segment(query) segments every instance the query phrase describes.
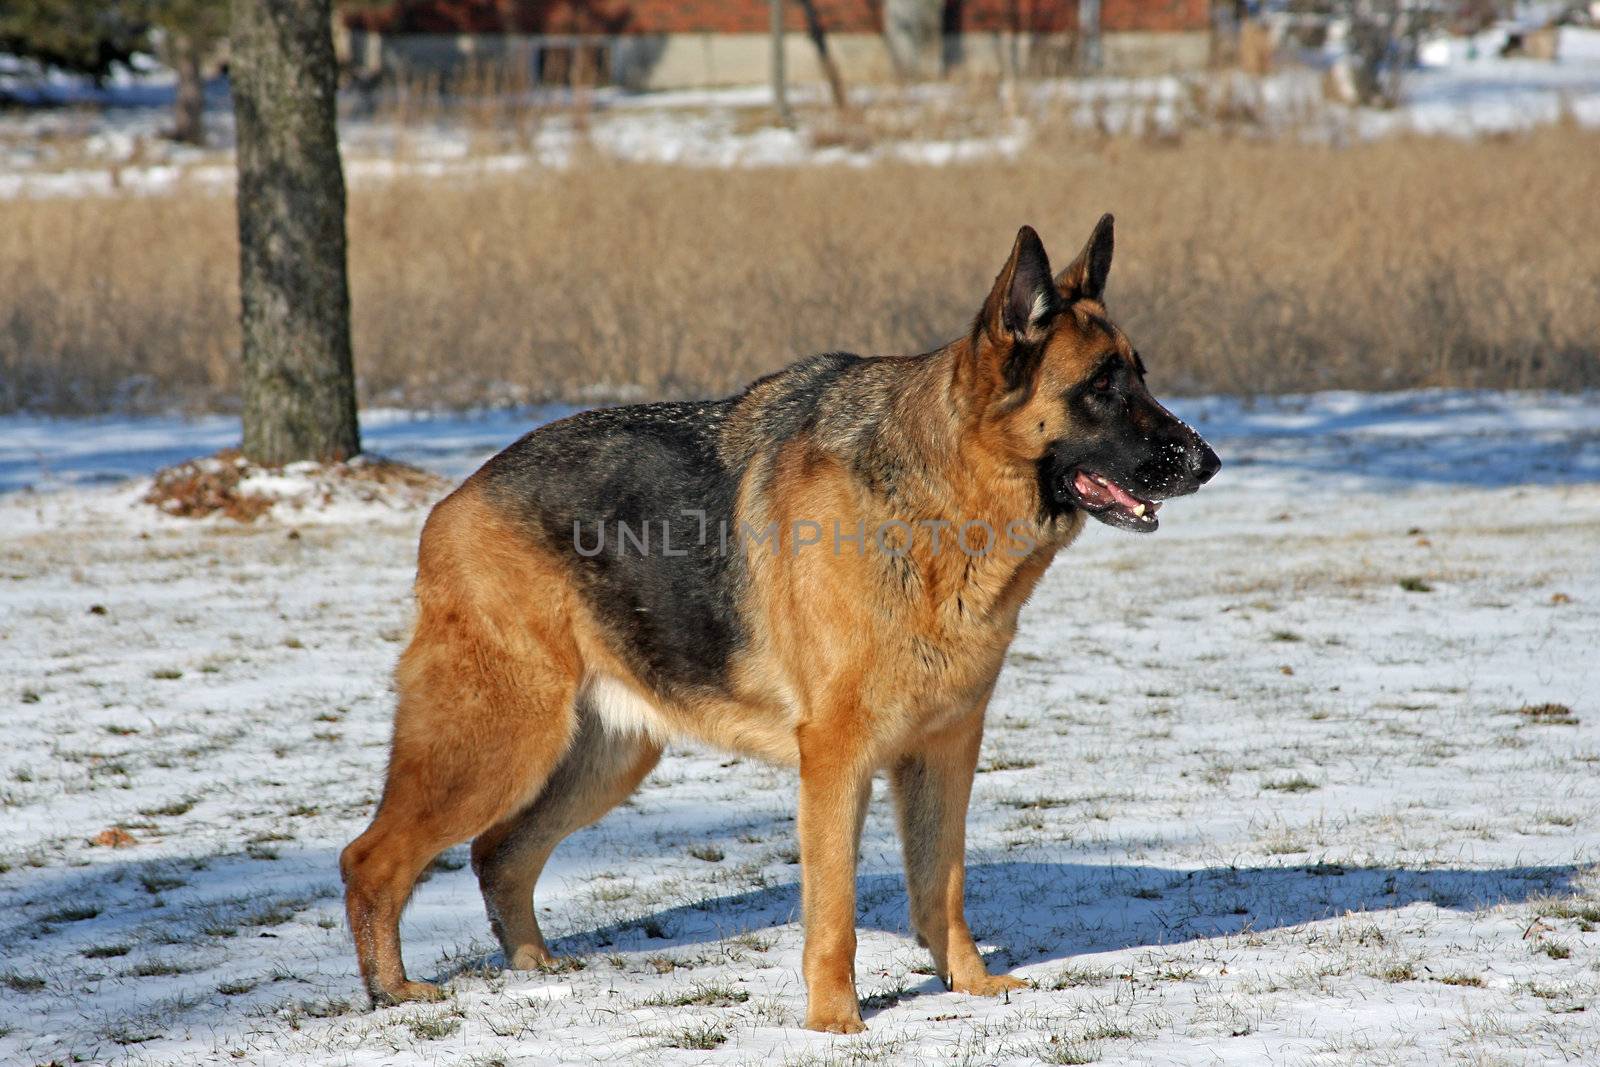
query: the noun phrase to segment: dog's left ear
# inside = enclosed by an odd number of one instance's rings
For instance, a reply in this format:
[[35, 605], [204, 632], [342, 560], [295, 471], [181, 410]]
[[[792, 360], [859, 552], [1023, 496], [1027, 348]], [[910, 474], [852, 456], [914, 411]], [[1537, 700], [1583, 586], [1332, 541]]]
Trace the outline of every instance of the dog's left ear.
[[1102, 302], [1112, 260], [1114, 241], [1114, 218], [1108, 213], [1102, 216], [1079, 256], [1056, 277], [1055, 283], [1063, 299], [1069, 304], [1081, 298]]
[[982, 314], [984, 326], [993, 341], [1003, 344], [1033, 338], [1060, 309], [1060, 296], [1051, 280], [1051, 268], [1042, 243], [1033, 228], [1025, 225], [1019, 230], [1010, 257], [998, 276], [984, 306]]

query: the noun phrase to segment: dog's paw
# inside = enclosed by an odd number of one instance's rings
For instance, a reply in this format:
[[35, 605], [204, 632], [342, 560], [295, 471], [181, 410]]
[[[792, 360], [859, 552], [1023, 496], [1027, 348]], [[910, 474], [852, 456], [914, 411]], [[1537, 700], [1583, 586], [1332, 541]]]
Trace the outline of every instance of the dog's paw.
[[858, 1014], [853, 1016], [840, 1016], [808, 1015], [805, 1025], [807, 1029], [820, 1032], [839, 1034], [851, 1034], [863, 1032], [867, 1029]]
[[445, 991], [433, 983], [413, 981], [405, 981], [393, 987], [373, 991], [371, 997], [375, 1006], [386, 1006], [409, 1002], [434, 1002], [444, 999], [446, 995]]
[[1030, 983], [1023, 979], [1008, 974], [992, 975], [985, 974], [971, 978], [955, 979], [951, 982], [951, 989], [955, 992], [981, 996], [997, 996], [1015, 989], [1030, 988]]
[[546, 970], [556, 964], [558, 958], [543, 948], [525, 945], [518, 948], [507, 956], [507, 967], [512, 970], [525, 971]]

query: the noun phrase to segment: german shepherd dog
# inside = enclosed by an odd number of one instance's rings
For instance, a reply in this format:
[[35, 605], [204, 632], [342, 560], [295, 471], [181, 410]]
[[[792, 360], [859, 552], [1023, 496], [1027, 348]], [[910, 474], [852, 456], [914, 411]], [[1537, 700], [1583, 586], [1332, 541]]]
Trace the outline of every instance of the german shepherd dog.
[[732, 398], [591, 410], [533, 431], [493, 458], [433, 509], [420, 538], [415, 629], [397, 668], [398, 701], [386, 785], [372, 825], [342, 853], [341, 868], [361, 975], [375, 1003], [437, 998], [439, 990], [405, 975], [397, 922], [418, 877], [440, 851], [467, 839], [491, 924], [510, 968], [535, 968], [552, 960], [533, 909], [533, 887], [556, 845], [630, 796], [673, 738], [687, 738], [797, 768], [807, 1027], [846, 1034], [864, 1029], [854, 982], [857, 851], [873, 775], [884, 769], [892, 780], [904, 850], [911, 924], [950, 990], [991, 996], [1025, 983], [986, 972], [964, 915], [964, 824], [987, 706], [1024, 602], [1052, 560], [1093, 518], [1122, 530], [1154, 532], [1160, 500], [1194, 492], [1220, 468], [1215, 452], [1147, 392], [1143, 362], [1101, 301], [1113, 252], [1112, 216], [1104, 216], [1073, 263], [1054, 278], [1039, 236], [1025, 226], [967, 335], [936, 351], [909, 357], [816, 356], [757, 381]]

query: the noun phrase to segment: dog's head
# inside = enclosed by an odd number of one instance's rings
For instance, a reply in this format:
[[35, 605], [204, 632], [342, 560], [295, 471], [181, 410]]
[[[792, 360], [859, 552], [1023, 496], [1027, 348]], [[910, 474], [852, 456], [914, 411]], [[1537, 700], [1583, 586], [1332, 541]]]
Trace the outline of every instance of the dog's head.
[[1108, 525], [1149, 533], [1159, 526], [1156, 512], [1162, 499], [1194, 493], [1221, 468], [1217, 455], [1196, 432], [1157, 402], [1146, 387], [1144, 363], [1123, 332], [1109, 320], [1103, 298], [1113, 252], [1113, 219], [1104, 215], [1078, 257], [1054, 277], [1041, 241], [1032, 228], [1024, 226], [973, 327], [970, 387], [984, 438], [1015, 461], [1033, 463], [1037, 474], [1041, 513], [1050, 518], [1081, 509]]

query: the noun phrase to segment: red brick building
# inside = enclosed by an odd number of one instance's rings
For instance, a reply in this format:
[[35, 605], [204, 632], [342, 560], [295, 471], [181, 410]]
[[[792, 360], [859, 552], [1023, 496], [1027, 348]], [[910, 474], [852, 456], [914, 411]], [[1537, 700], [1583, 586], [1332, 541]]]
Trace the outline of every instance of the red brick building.
[[[769, 0], [401, 0], [388, 6], [359, 10], [344, 16], [355, 56], [387, 62], [442, 63], [453, 54], [478, 56], [579, 47], [599, 50], [606, 79], [643, 88], [762, 82], [767, 77], [770, 17]], [[866, 77], [902, 73], [936, 76], [964, 69], [1002, 69], [1020, 64], [1038, 73], [1070, 68], [1084, 55], [1079, 13], [1098, 14], [1098, 39], [1104, 68], [1111, 71], [1176, 69], [1204, 63], [1209, 45], [1211, 0], [811, 0], [811, 8], [845, 74]], [[819, 74], [801, 0], [785, 0], [791, 75], [803, 80]]]

